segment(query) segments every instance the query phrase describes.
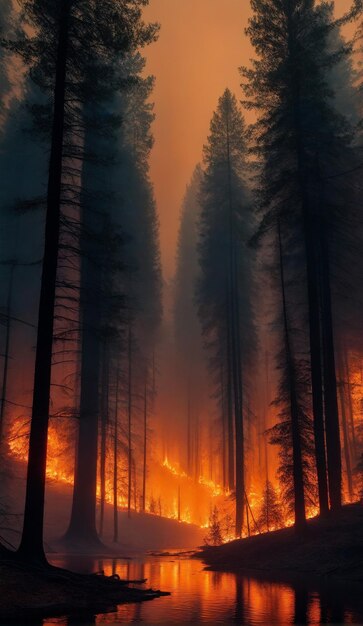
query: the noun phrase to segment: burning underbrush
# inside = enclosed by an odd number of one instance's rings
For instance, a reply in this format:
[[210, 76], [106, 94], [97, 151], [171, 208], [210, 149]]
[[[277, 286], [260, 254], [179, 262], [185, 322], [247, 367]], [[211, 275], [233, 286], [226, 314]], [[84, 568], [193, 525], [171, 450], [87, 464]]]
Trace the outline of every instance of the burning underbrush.
[[[204, 542], [214, 544], [234, 540], [234, 493], [226, 490], [219, 484], [206, 477], [192, 478], [176, 463], [172, 463], [167, 457], [162, 460], [151, 458], [148, 469], [146, 506], [143, 512], [138, 472], [134, 472], [134, 478], [130, 511], [128, 511], [126, 458], [120, 455], [118, 470], [119, 479], [117, 501], [120, 516], [121, 544], [126, 533], [129, 545], [136, 545], [144, 531], [143, 523], [135, 521], [146, 515], [149, 519], [148, 525], [154, 526], [154, 537], [157, 527], [164, 527], [164, 540], [151, 544], [147, 544], [147, 548], [193, 547]], [[73, 445], [65, 433], [69, 431], [69, 420], [52, 420], [49, 433], [47, 475], [48, 480], [47, 503], [48, 534], [53, 539], [66, 528], [71, 502], [74, 466], [72, 455]], [[293, 517], [282, 505], [278, 488], [269, 483], [265, 489], [252, 488], [246, 496], [244, 535], [253, 535], [293, 524]], [[28, 424], [25, 420], [15, 420], [10, 437], [9, 456], [24, 469], [27, 458]], [[106, 513], [105, 536], [111, 538], [111, 522], [114, 505], [114, 486], [111, 462], [106, 468], [105, 509]], [[183, 537], [183, 533], [177, 533], [177, 524], [192, 526], [191, 539]], [[168, 532], [163, 520], [173, 520], [173, 538]], [[309, 517], [314, 516], [318, 510], [312, 506], [309, 511]], [[62, 512], [54, 515], [60, 500]], [[100, 501], [101, 487], [98, 483], [98, 501]]]
[[[235, 493], [223, 486], [220, 458], [210, 459], [211, 449], [204, 445], [201, 436], [200, 451], [200, 462], [189, 474], [183, 463], [175, 460], [177, 449], [167, 455], [162, 445], [162, 435], [148, 434], [147, 464], [143, 466], [142, 442], [136, 428], [132, 435], [132, 449], [129, 455], [127, 435], [120, 418], [116, 467], [113, 423], [106, 425], [106, 433], [104, 473], [104, 489], [102, 489], [101, 462], [99, 457], [97, 494], [98, 504], [104, 498], [105, 511], [111, 513], [116, 507], [125, 520], [137, 514], [197, 527], [198, 531], [193, 540], [212, 544], [225, 543], [235, 538]], [[294, 525], [294, 513], [284, 500], [283, 493], [277, 478], [277, 446], [267, 446], [262, 466], [258, 458], [264, 456], [257, 445], [258, 438], [251, 430], [247, 461], [248, 467], [244, 507], [243, 536], [255, 535]], [[48, 440], [48, 457], [47, 466], [48, 492], [65, 488], [66, 500], [70, 500], [74, 478], [77, 420], [70, 414], [64, 411], [51, 419]], [[363, 481], [363, 471], [359, 471], [359, 457], [362, 432], [362, 410], [360, 361], [352, 358], [351, 365], [346, 421], [347, 437], [342, 446], [346, 463], [350, 460], [350, 477], [344, 465], [343, 483], [345, 503], [358, 501], [361, 496]], [[29, 419], [17, 416], [15, 409], [7, 415], [8, 430], [7, 435], [9, 459], [24, 469], [19, 472], [24, 475], [28, 452]], [[307, 515], [310, 519], [318, 514], [316, 499], [306, 501]], [[64, 506], [64, 525], [70, 509], [69, 503]], [[23, 509], [20, 502], [13, 512], [17, 513]], [[114, 480], [115, 466], [118, 480]], [[24, 492], [20, 486], [19, 494]], [[172, 545], [179, 547], [178, 542]]]

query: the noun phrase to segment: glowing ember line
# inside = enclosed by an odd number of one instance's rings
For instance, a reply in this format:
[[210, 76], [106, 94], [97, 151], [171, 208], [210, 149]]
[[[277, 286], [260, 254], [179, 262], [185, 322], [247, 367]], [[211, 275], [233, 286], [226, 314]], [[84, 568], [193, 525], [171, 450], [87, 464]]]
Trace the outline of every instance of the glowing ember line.
[[[223, 495], [228, 496], [229, 492], [223, 489], [222, 486], [209, 479], [208, 479], [203, 476], [199, 476], [198, 480], [198, 484], [208, 489], [213, 497], [218, 497]], [[193, 479], [184, 471], [179, 470], [178, 468], [169, 461], [167, 457], [163, 460], [162, 466], [168, 470], [176, 477], [191, 480]]]
[[227, 494], [220, 485], [217, 484], [212, 481], [207, 479], [202, 476], [200, 476], [198, 481], [200, 485], [207, 487], [210, 490], [213, 497], [217, 497], [223, 495], [227, 495]]
[[183, 471], [178, 470], [175, 466], [170, 463], [166, 457], [163, 462], [162, 466], [166, 468], [175, 476], [182, 478], [188, 478], [188, 475]]

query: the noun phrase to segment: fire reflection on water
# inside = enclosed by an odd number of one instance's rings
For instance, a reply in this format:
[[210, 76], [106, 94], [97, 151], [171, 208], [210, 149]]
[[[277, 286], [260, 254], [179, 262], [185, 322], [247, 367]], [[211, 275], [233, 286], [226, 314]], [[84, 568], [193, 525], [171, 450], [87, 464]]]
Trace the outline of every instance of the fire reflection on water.
[[[207, 623], [211, 624], [228, 623], [259, 625], [274, 624], [290, 625], [296, 624], [340, 623], [353, 624], [363, 623], [363, 601], [358, 588], [356, 592], [350, 587], [334, 587], [325, 583], [308, 583], [302, 578], [297, 581], [287, 583], [266, 581], [251, 576], [228, 573], [204, 571], [201, 561], [174, 557], [150, 558], [129, 561], [111, 560], [77, 560], [77, 567], [83, 571], [104, 571], [106, 575], [118, 574], [122, 579], [147, 579], [147, 586], [169, 591], [171, 596], [135, 605], [122, 605], [114, 612], [96, 616], [94, 624], [117, 624], [131, 622], [180, 624]], [[55, 564], [67, 567], [75, 566], [71, 557], [63, 559], [55, 559]], [[58, 624], [70, 626], [71, 621], [57, 620]], [[54, 624], [56, 620], [45, 620], [43, 626]], [[92, 617], [86, 623], [92, 623]]]

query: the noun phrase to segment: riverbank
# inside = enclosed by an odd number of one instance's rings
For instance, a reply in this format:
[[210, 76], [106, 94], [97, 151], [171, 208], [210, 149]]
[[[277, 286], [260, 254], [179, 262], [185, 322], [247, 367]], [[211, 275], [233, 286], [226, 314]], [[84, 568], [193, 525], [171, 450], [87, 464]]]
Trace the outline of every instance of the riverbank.
[[[129, 603], [137, 603], [151, 600], [169, 594], [161, 591], [139, 587], [147, 581], [128, 581], [120, 580], [117, 576], [109, 577], [102, 575], [88, 574], [79, 574], [55, 567], [31, 567], [13, 560], [1, 559], [0, 564], [0, 623], [36, 619], [53, 618], [68, 615], [79, 619], [99, 613], [111, 612], [116, 610], [117, 605]], [[130, 586], [131, 583], [138, 586]]]
[[204, 547], [196, 556], [202, 559], [207, 566], [213, 570], [242, 572], [247, 571], [258, 571], [266, 573], [303, 574], [318, 576], [330, 576], [351, 581], [363, 581], [363, 506], [358, 504], [344, 506], [340, 512], [323, 519], [315, 518], [308, 521], [306, 531], [300, 535], [296, 534], [293, 527], [234, 541], [217, 547]]

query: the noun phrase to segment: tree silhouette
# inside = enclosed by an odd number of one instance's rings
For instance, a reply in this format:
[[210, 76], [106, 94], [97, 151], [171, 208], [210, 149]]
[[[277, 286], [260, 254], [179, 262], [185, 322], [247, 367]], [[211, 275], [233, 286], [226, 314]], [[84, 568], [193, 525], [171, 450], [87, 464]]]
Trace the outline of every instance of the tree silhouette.
[[243, 370], [249, 358], [254, 335], [249, 297], [250, 285], [250, 252], [245, 244], [249, 234], [250, 209], [245, 180], [246, 174], [246, 134], [244, 122], [235, 98], [227, 88], [219, 101], [217, 110], [212, 118], [208, 142], [204, 150], [205, 172], [201, 187], [200, 202], [202, 207], [199, 230], [199, 258], [201, 273], [197, 288], [200, 321], [207, 348], [211, 356], [212, 368], [216, 361], [222, 365], [223, 374], [220, 378], [230, 430], [234, 426], [234, 463], [236, 502], [236, 536], [241, 536], [243, 525], [243, 514], [245, 493], [244, 440], [244, 412], [245, 408]]

